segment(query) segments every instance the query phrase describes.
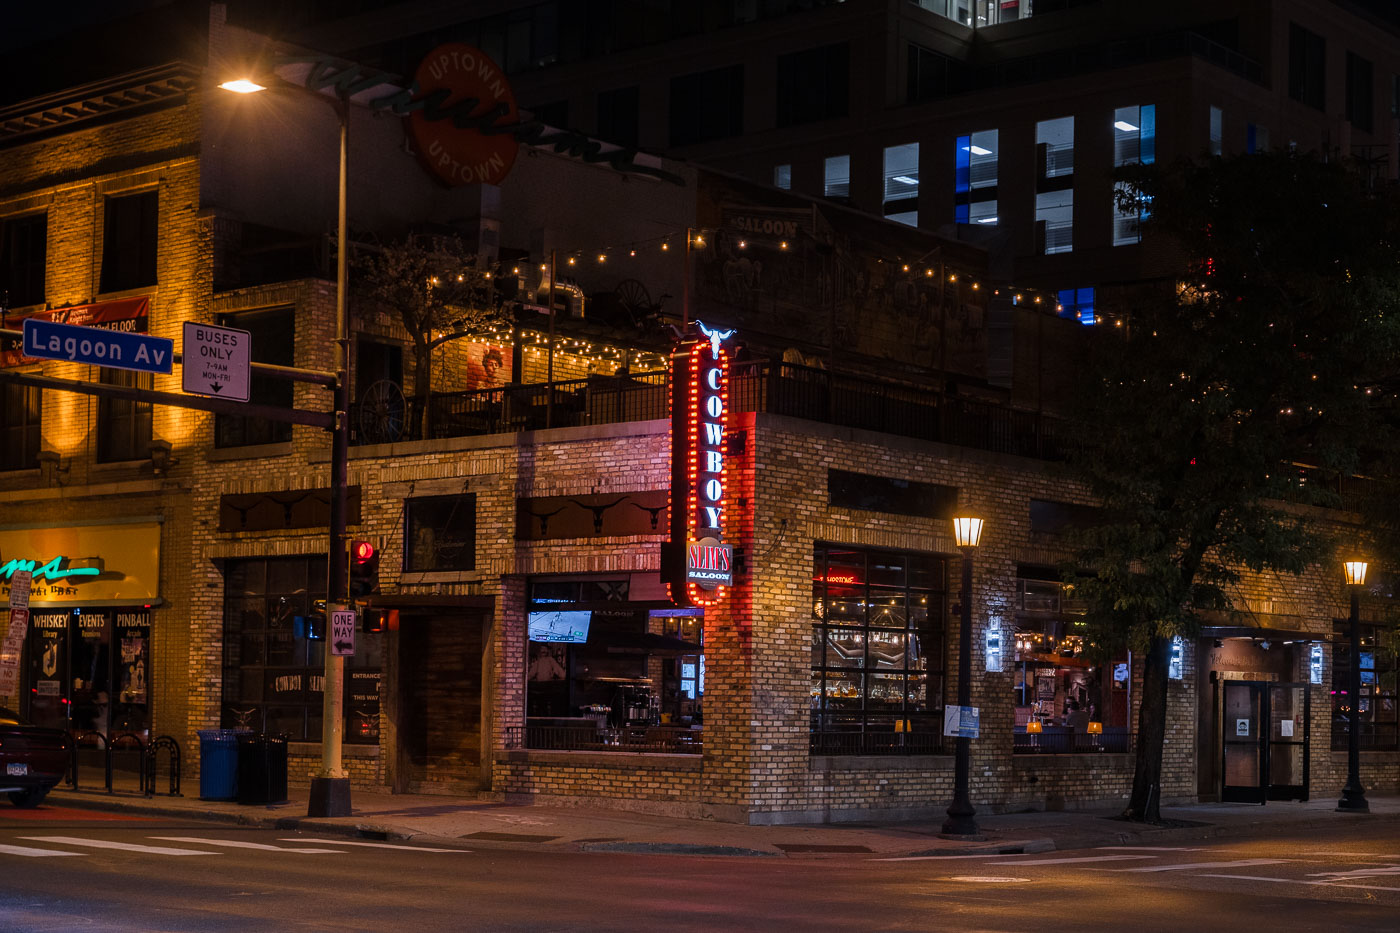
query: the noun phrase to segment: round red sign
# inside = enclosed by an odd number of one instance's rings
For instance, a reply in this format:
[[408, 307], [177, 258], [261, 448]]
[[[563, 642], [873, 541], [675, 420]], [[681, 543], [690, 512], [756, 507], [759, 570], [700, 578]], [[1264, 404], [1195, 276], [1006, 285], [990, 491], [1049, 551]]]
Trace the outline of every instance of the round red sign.
[[518, 143], [512, 132], [483, 133], [483, 129], [512, 126], [520, 122], [515, 98], [502, 69], [479, 49], [457, 42], [436, 47], [420, 64], [415, 75], [417, 90], [414, 100], [424, 102], [408, 116], [408, 130], [421, 161], [430, 173], [451, 187], [475, 183], [498, 184], [507, 175], [516, 157]]

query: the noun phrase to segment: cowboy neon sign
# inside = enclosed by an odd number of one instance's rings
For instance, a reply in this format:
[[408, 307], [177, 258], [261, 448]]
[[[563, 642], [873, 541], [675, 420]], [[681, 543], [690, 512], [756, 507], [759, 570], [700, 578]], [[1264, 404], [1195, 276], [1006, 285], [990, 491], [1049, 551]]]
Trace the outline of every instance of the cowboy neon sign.
[[678, 349], [676, 375], [678, 394], [673, 411], [673, 439], [676, 473], [673, 477], [674, 514], [683, 517], [674, 527], [685, 554], [684, 593], [691, 605], [713, 605], [724, 597], [725, 588], [733, 585], [733, 548], [722, 543], [727, 498], [724, 441], [728, 415], [729, 357], [723, 343], [734, 331], [714, 329], [696, 321], [700, 339], [693, 338]]
[[11, 559], [0, 565], [0, 575], [8, 582], [17, 572], [26, 571], [31, 572], [33, 581], [46, 580], [50, 582], [56, 582], [72, 577], [92, 577], [100, 575], [102, 571], [100, 567], [69, 567], [69, 557], [57, 555], [41, 566], [36, 560]]

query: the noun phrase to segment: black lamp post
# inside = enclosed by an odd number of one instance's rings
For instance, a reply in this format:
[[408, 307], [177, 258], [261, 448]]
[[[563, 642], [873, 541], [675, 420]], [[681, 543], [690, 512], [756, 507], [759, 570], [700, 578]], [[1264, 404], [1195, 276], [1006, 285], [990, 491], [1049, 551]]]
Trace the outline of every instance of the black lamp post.
[[1365, 580], [1368, 565], [1365, 561], [1350, 560], [1343, 563], [1345, 577], [1350, 596], [1349, 638], [1350, 642], [1350, 672], [1348, 694], [1349, 707], [1348, 762], [1348, 776], [1336, 809], [1341, 812], [1368, 813], [1369, 807], [1359, 775], [1359, 715], [1360, 685], [1359, 591]]
[[[961, 578], [958, 685], [958, 706], [965, 707], [971, 706], [971, 652], [972, 554], [980, 542], [984, 519], [964, 510], [952, 519], [956, 543], [962, 554]], [[947, 811], [948, 816], [942, 827], [942, 834], [949, 836], [977, 836], [979, 831], [975, 818], [975, 809], [969, 799], [970, 738], [960, 736], [956, 738], [955, 755], [955, 778], [954, 799]]]

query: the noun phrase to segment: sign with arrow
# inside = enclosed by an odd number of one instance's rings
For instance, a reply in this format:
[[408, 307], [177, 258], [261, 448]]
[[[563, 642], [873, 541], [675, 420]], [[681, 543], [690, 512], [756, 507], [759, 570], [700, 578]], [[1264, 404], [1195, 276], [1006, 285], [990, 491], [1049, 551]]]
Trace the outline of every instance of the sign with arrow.
[[184, 322], [183, 330], [182, 388], [187, 393], [247, 402], [250, 396], [251, 336], [248, 331], [193, 322]]
[[353, 610], [335, 610], [330, 613], [330, 633], [328, 644], [331, 656], [353, 656], [355, 652], [355, 639], [356, 617], [357, 613]]

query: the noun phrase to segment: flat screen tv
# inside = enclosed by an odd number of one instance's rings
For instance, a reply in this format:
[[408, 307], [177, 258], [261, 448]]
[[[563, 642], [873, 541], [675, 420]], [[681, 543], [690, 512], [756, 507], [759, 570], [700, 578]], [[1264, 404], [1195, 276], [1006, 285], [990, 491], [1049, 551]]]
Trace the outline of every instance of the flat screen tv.
[[528, 639], [534, 642], [565, 643], [582, 644], [587, 642], [591, 611], [548, 610], [546, 611], [530, 611], [528, 618]]

